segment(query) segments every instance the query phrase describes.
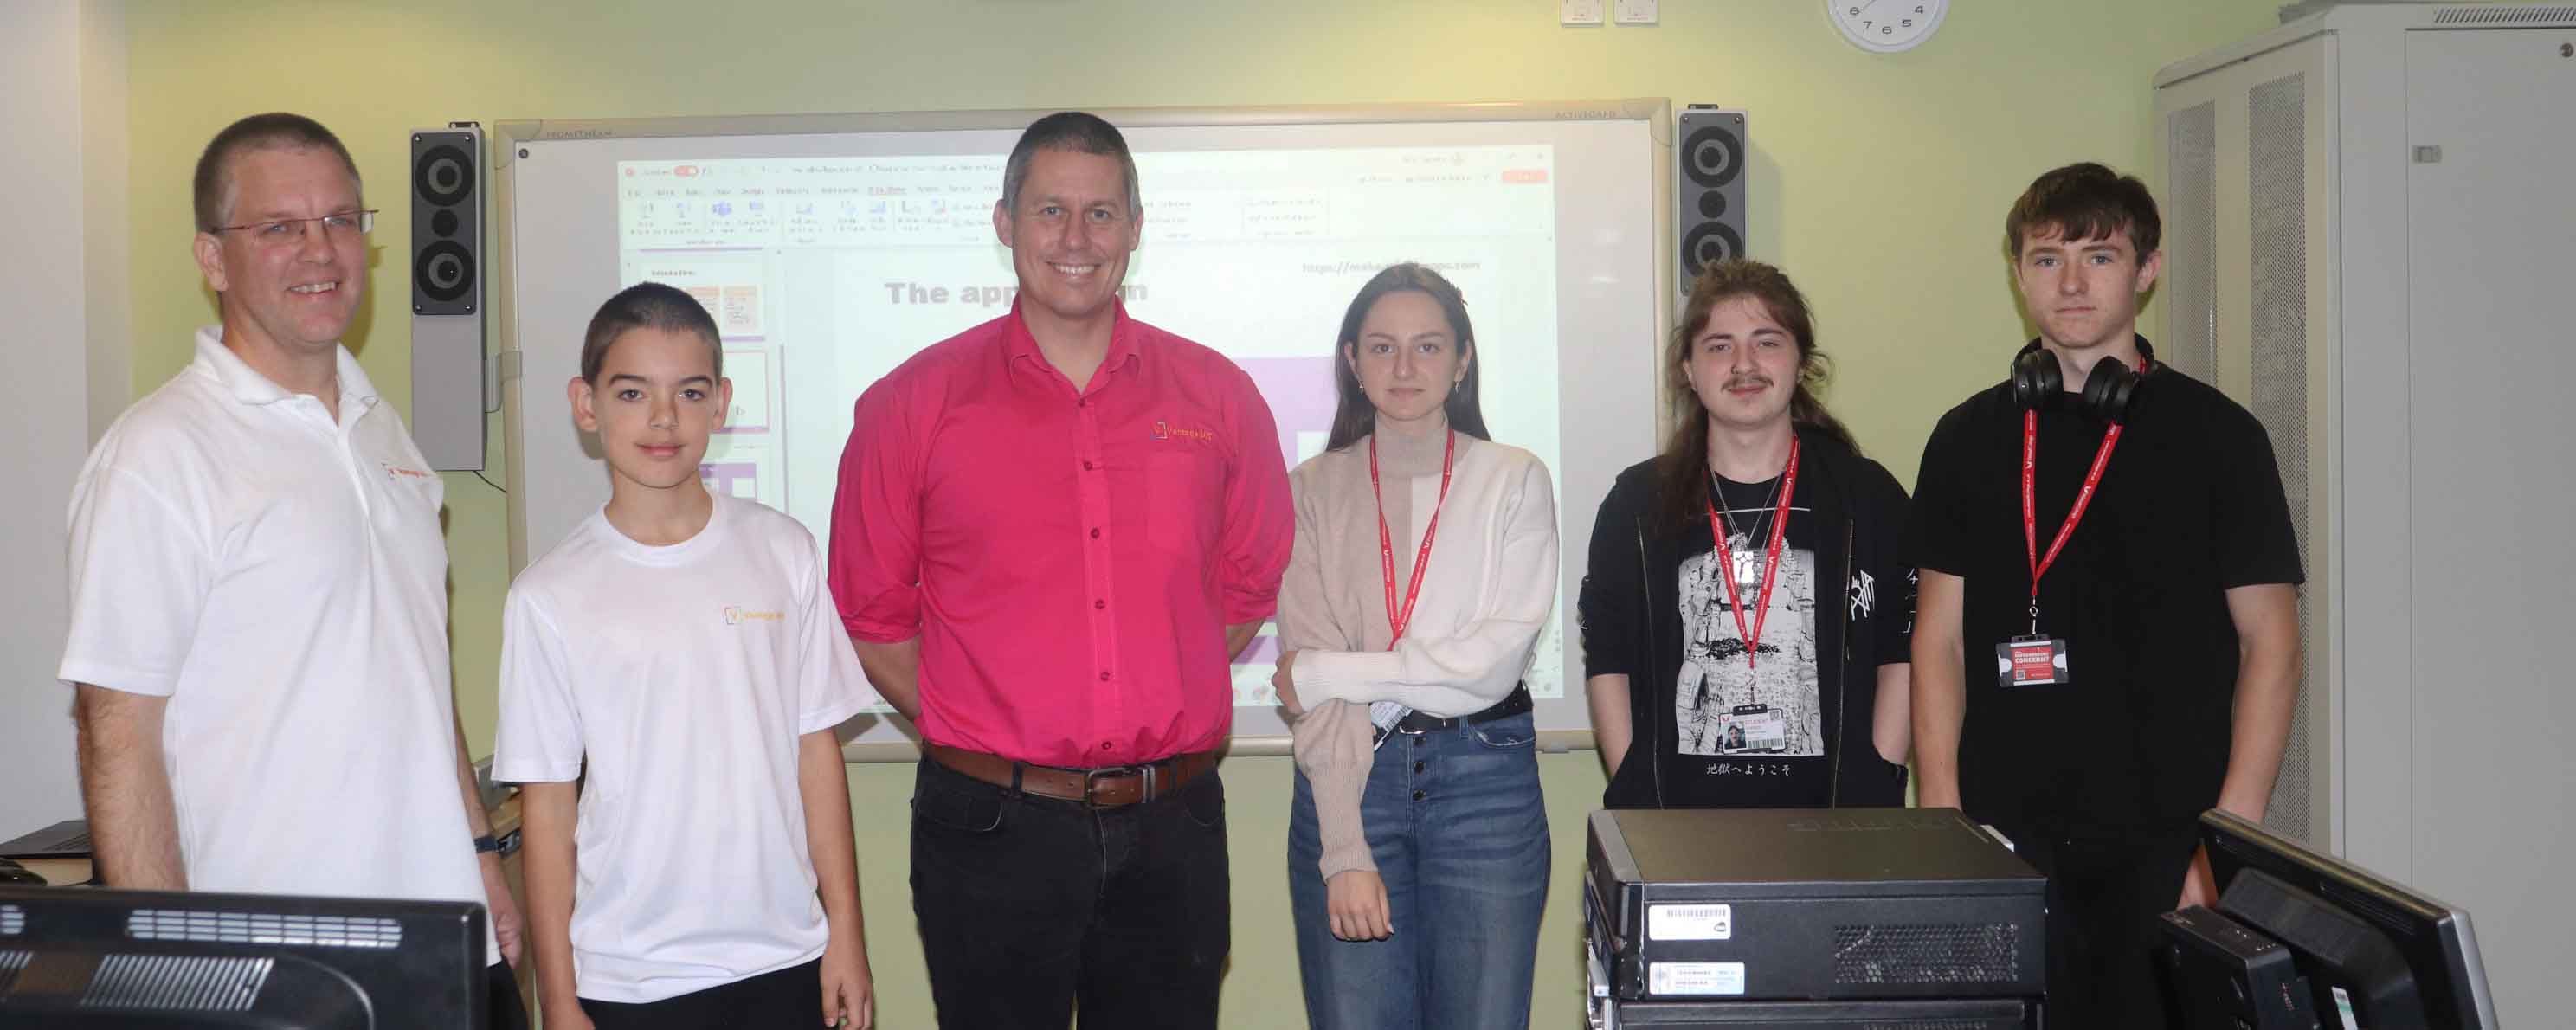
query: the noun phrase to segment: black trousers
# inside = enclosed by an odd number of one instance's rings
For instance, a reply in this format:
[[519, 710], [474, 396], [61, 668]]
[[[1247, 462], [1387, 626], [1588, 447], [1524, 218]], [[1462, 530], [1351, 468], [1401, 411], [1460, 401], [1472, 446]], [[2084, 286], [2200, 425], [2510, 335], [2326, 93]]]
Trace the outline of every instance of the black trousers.
[[736, 1027], [787, 1030], [812, 1030], [823, 1025], [823, 1009], [819, 971], [820, 959], [794, 966], [650, 1003], [615, 1003], [583, 998], [578, 1002], [597, 1030], [729, 1030]]
[[1008, 791], [924, 759], [917, 770], [911, 841], [913, 900], [940, 1027], [956, 1030], [1063, 1029], [1078, 1009], [1083, 1028], [1216, 1028], [1219, 986], [1230, 944], [1230, 894], [1222, 783], [1212, 770], [1172, 794], [1132, 806], [1104, 809]]
[[529, 1030], [529, 1019], [513, 969], [507, 962], [494, 962], [487, 967], [489, 1030]]
[[2160, 942], [2159, 914], [2174, 909], [2197, 841], [2195, 824], [2185, 823], [2115, 836], [2080, 836], [1997, 823], [2021, 857], [2049, 878], [2047, 936], [2048, 1026], [2090, 1030], [2165, 1030], [2170, 1025], [2162, 980], [2153, 952]]

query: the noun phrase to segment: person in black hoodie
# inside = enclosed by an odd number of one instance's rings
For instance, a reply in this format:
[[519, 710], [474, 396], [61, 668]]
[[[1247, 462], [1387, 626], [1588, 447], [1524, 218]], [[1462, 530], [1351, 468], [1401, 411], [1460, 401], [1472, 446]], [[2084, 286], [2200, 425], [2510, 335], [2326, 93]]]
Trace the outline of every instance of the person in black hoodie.
[[1660, 455], [1624, 470], [1599, 508], [1578, 603], [1591, 720], [1610, 779], [1603, 801], [1610, 808], [1902, 806], [1905, 798], [1913, 573], [1898, 557], [1907, 496], [1884, 467], [1862, 455], [1849, 433], [1814, 397], [1826, 370], [1805, 299], [1779, 268], [1734, 259], [1709, 267], [1696, 281], [1664, 358], [1676, 428]]

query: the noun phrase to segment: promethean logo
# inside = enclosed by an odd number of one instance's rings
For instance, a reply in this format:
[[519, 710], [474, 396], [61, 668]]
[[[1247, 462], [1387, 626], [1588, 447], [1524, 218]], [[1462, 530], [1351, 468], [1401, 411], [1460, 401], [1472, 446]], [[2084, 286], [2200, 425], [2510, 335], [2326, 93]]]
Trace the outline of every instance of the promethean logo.
[[1196, 440], [1202, 442], [1214, 442], [1214, 434], [1211, 430], [1200, 428], [1178, 427], [1164, 420], [1158, 420], [1153, 423], [1150, 433], [1153, 439], [1160, 441], [1178, 438]]
[[737, 625], [749, 622], [775, 622], [783, 620], [783, 612], [746, 609], [738, 606], [727, 606], [721, 610], [726, 625]]

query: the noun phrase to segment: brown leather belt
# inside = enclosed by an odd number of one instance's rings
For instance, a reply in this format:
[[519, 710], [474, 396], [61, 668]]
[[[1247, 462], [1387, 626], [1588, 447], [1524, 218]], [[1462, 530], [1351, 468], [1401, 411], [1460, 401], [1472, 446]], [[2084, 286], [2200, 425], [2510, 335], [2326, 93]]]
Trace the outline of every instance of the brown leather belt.
[[1121, 807], [1148, 801], [1176, 791], [1217, 765], [1214, 751], [1189, 753], [1144, 764], [1081, 769], [1036, 765], [951, 746], [924, 742], [924, 752], [944, 767], [977, 780], [1003, 788], [1054, 799], [1078, 802], [1094, 807]]

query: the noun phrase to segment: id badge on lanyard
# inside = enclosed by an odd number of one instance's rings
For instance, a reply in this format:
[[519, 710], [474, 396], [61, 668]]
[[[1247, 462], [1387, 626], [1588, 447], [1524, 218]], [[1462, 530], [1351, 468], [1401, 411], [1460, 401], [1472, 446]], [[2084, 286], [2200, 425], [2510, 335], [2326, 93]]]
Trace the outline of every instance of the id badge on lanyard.
[[2083, 516], [2100, 483], [2123, 429], [2120, 423], [2109, 425], [2070, 512], [2043, 556], [2036, 546], [2035, 471], [2038, 414], [2034, 411], [2024, 411], [2024, 443], [2021, 468], [2022, 518], [2030, 571], [2029, 632], [1996, 645], [1998, 686], [2009, 688], [2068, 685], [2071, 679], [2067, 641], [2040, 631], [2039, 584], [2043, 575], [2057, 558]]

